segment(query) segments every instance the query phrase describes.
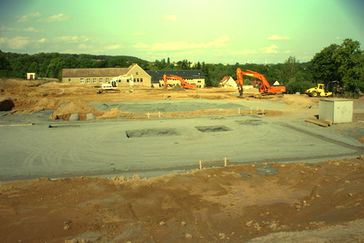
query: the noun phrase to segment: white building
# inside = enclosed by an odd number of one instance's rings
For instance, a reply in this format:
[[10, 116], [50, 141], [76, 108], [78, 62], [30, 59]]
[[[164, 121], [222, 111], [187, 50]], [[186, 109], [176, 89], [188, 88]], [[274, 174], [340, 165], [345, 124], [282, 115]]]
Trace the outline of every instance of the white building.
[[27, 80], [35, 80], [36, 78], [36, 74], [34, 73], [28, 73], [26, 74]]

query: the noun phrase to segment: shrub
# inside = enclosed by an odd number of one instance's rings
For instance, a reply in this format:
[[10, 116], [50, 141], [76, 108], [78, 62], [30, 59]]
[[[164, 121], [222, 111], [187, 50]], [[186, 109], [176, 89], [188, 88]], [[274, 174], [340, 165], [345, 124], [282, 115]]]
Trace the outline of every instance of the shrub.
[[287, 89], [287, 93], [294, 93], [298, 92], [303, 93], [308, 89], [316, 86], [312, 83], [311, 82], [303, 81], [291, 81], [286, 85]]

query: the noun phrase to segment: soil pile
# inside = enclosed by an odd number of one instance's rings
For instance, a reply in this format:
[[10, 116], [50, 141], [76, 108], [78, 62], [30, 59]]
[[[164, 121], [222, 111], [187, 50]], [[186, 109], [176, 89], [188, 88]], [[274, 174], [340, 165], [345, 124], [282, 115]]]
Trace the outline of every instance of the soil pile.
[[89, 114], [91, 113], [95, 115], [95, 116], [99, 116], [102, 115], [102, 112], [98, 110], [84, 102], [80, 101], [70, 101], [59, 105], [60, 106], [56, 109], [55, 109], [50, 118], [53, 120], [60, 120], [58, 119], [65, 120], [69, 120], [72, 114], [78, 114], [78, 116], [81, 120], [88, 116], [85, 114]]
[[109, 110], [104, 112], [104, 113], [97, 118], [101, 119], [109, 119], [118, 118], [122, 116], [123, 114], [123, 112], [117, 108], [113, 108]]

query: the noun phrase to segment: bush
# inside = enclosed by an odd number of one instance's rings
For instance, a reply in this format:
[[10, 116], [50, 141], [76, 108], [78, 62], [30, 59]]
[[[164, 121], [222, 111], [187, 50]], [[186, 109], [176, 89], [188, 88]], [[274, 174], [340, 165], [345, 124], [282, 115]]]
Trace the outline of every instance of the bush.
[[291, 81], [286, 85], [287, 89], [287, 93], [294, 93], [298, 92], [303, 93], [308, 89], [316, 86], [316, 85], [310, 82], [304, 81]]

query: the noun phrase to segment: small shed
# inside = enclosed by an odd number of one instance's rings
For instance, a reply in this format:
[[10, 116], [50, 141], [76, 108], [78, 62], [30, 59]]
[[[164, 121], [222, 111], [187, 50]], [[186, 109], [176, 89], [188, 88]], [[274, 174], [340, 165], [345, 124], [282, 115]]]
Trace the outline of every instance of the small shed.
[[321, 99], [319, 103], [319, 119], [322, 120], [326, 120], [330, 121], [334, 123], [343, 123], [352, 122], [353, 116], [353, 102], [352, 100], [344, 99]]
[[35, 80], [36, 78], [36, 74], [34, 73], [28, 73], [26, 74], [27, 80]]
[[219, 82], [219, 86], [222, 87], [230, 87], [237, 88], [237, 85], [234, 79], [230, 76], [224, 76], [222, 80]]

